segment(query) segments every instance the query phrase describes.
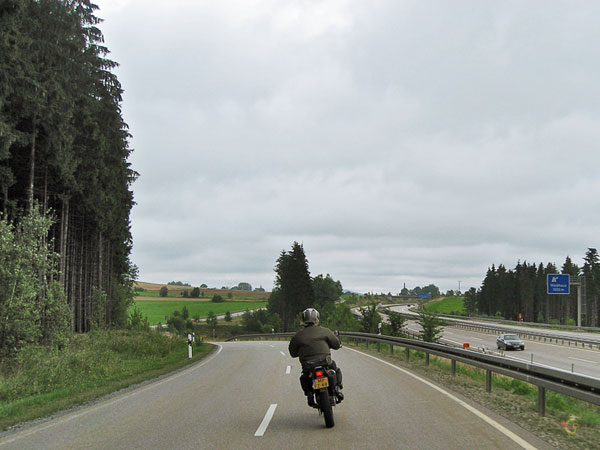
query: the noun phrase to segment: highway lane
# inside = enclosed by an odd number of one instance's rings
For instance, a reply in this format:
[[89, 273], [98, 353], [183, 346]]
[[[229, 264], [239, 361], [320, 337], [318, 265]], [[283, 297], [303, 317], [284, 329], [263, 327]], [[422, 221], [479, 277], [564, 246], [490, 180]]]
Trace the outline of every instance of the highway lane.
[[[501, 332], [514, 332], [518, 333], [527, 330], [531, 330], [534, 332], [557, 336], [560, 337], [562, 336], [583, 339], [591, 342], [600, 343], [600, 333], [594, 333], [587, 331], [575, 331], [537, 327], [529, 327], [525, 324], [517, 325], [507, 324], [495, 321], [475, 320], [467, 320], [471, 324], [492, 327], [501, 327], [504, 331]], [[394, 311], [409, 315], [416, 316], [414, 312], [410, 311], [410, 307], [405, 305], [393, 306], [390, 309]], [[463, 319], [455, 319], [449, 318], [446, 320], [465, 320]]]
[[[335, 408], [336, 427], [326, 430], [323, 420], [316, 411], [307, 407], [298, 382], [300, 367], [297, 359], [291, 359], [287, 353], [287, 342], [269, 342], [240, 342], [222, 343], [219, 352], [202, 362], [173, 375], [44, 422], [24, 427], [21, 431], [0, 435], [0, 449], [128, 448], [229, 449], [330, 447], [363, 449], [444, 449], [448, 448], [483, 449], [548, 448], [544, 443], [504, 419], [481, 412], [435, 386], [385, 362], [344, 347], [333, 355], [344, 372], [346, 400]], [[270, 420], [265, 419], [268, 411], [273, 412]]]
[[[595, 349], [584, 349], [580, 347], [573, 347], [547, 342], [525, 340], [525, 351], [509, 351], [503, 352], [504, 357], [524, 362], [531, 363], [533, 354], [533, 363], [592, 377], [600, 379], [600, 351]], [[441, 337], [459, 346], [467, 341], [472, 347], [485, 348], [499, 354], [496, 343], [497, 334], [462, 329], [456, 327], [446, 326]], [[420, 332], [420, 326], [415, 321], [407, 321], [407, 328], [416, 332]]]
[[[497, 335], [452, 327], [445, 327], [442, 336], [443, 340], [460, 346], [464, 343], [469, 343], [471, 347], [480, 349], [483, 347], [497, 355], [523, 362], [533, 363], [592, 377], [600, 379], [600, 351], [572, 347], [546, 342], [524, 340], [525, 346], [525, 351], [501, 351], [497, 349], [496, 340]], [[408, 321], [406, 328], [415, 332], [420, 332], [420, 327], [416, 322]]]

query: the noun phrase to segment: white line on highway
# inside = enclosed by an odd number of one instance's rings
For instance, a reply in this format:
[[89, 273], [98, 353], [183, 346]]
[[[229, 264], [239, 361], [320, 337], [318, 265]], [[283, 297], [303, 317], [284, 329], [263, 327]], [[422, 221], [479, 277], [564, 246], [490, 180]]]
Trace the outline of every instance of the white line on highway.
[[12, 443], [18, 440], [54, 426], [65, 423], [101, 408], [107, 407], [158, 386], [187, 374], [205, 365], [222, 352], [223, 348], [220, 344], [215, 344], [219, 349], [201, 362], [170, 376], [168, 376], [160, 381], [152, 383], [145, 387], [133, 391], [123, 395], [111, 401], [91, 406], [86, 410], [66, 416], [58, 420], [50, 422], [44, 426], [36, 427], [32, 429], [7, 440], [0, 440], [0, 447], [6, 444]]
[[286, 369], [286, 374], [290, 374], [291, 372], [291, 367], [289, 364]]
[[578, 358], [574, 357], [568, 357], [568, 359], [571, 359], [586, 362], [595, 364], [599, 364], [598, 363], [597, 361], [593, 361], [585, 359]]
[[436, 385], [410, 372], [390, 363], [365, 353], [346, 347], [347, 349], [378, 361], [410, 376], [434, 389], [452, 399], [506, 436], [525, 449], [532, 450], [536, 450], [536, 447], [532, 445], [502, 425], [480, 411], [466, 403], [447, 391]]
[[254, 436], [258, 437], [263, 436], [274, 414], [277, 404], [271, 404], [266, 413], [264, 418], [256, 432]]
[[285, 353], [282, 351], [280, 351], [281, 355], [285, 356]]

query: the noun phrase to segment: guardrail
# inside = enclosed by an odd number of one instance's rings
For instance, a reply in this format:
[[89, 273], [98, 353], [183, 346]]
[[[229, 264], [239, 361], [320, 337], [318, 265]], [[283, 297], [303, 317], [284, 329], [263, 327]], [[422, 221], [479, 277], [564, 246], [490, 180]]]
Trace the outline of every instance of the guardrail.
[[[473, 323], [467, 320], [455, 318], [459, 316], [440, 315], [439, 319], [444, 322], [446, 326], [453, 326], [458, 328], [491, 334], [510, 333], [517, 334], [523, 339], [542, 342], [546, 342], [591, 349], [600, 350], [600, 336], [596, 339], [547, 333], [523, 327], [519, 327], [519, 329], [509, 328], [500, 324], [489, 324]], [[384, 312], [391, 305], [387, 305], [381, 308]], [[511, 322], [503, 325], [513, 325]]]
[[584, 348], [600, 350], [600, 341], [593, 340], [571, 336], [545, 333], [523, 329], [516, 330], [513, 328], [506, 328], [501, 326], [476, 324], [461, 321], [447, 320], [445, 322], [447, 326], [453, 326], [458, 328], [492, 334], [505, 333], [511, 333], [518, 334], [521, 338], [534, 341], [547, 342], [559, 344]]
[[[355, 332], [340, 332], [340, 337], [360, 341], [371, 342], [390, 345], [390, 352], [394, 354], [394, 347], [404, 347], [406, 361], [410, 360], [410, 350], [425, 352], [425, 363], [429, 366], [429, 359], [431, 354], [451, 360], [451, 372], [454, 377], [456, 373], [456, 361], [465, 364], [483, 369], [486, 373], [486, 392], [491, 392], [492, 386], [492, 374], [497, 373], [505, 376], [523, 381], [538, 387], [538, 415], [545, 416], [546, 389], [595, 404], [600, 406], [600, 379], [580, 375], [557, 369], [552, 369], [531, 363], [509, 360], [499, 356], [479, 353], [473, 350], [454, 347], [447, 345], [431, 343], [405, 338]], [[290, 338], [296, 333], [274, 333], [270, 334], [251, 334], [235, 336], [228, 340], [249, 339], [259, 339]]]

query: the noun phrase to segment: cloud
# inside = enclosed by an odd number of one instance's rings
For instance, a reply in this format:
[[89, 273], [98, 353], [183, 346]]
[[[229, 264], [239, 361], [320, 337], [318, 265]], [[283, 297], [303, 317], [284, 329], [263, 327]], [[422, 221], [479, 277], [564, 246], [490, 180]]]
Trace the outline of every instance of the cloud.
[[577, 263], [600, 232], [598, 195], [600, 92], [597, 83], [600, 63], [594, 55], [600, 38], [598, 5], [583, 2], [576, 8], [544, 2], [479, 2], [312, 1], [162, 2], [99, 0], [103, 29], [125, 90], [124, 113], [133, 135], [132, 166], [142, 174], [134, 187], [137, 204], [132, 215], [135, 261], [145, 281], [181, 279], [198, 284], [230, 285], [245, 281], [270, 288], [274, 278], [273, 268], [279, 253], [296, 241], [304, 243], [312, 274], [327, 273], [354, 290], [396, 292], [403, 287], [433, 283], [444, 289], [480, 285], [488, 265], [502, 263], [511, 268], [519, 260], [562, 263], [569, 254]]

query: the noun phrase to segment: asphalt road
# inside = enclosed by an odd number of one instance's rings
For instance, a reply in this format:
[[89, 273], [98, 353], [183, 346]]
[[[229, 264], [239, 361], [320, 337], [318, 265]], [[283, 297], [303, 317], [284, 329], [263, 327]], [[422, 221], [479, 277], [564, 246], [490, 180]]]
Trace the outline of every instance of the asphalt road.
[[[501, 353], [507, 358], [541, 365], [571, 372], [596, 378], [600, 378], [600, 351], [595, 349], [586, 349], [547, 342], [524, 340], [525, 346], [525, 351], [506, 351]], [[471, 347], [485, 348], [499, 354], [496, 343], [497, 334], [474, 331], [449, 326], [444, 328], [442, 338], [458, 345], [468, 342]], [[420, 331], [420, 326], [413, 321], [407, 322], [407, 328], [416, 332]], [[589, 333], [577, 333], [573, 332], [572, 335], [580, 337], [589, 337]], [[391, 309], [406, 312], [406, 307], [395, 307]], [[524, 329], [516, 327], [516, 334]], [[543, 330], [549, 332], [554, 330]]]
[[306, 406], [298, 381], [300, 369], [298, 360], [288, 357], [286, 341], [268, 342], [233, 342], [220, 344], [219, 351], [207, 359], [173, 375], [43, 422], [24, 426], [20, 431], [0, 434], [0, 449], [89, 449], [146, 449], [153, 448], [176, 449], [297, 449], [331, 447], [346, 449], [493, 449], [548, 448], [545, 444], [515, 425], [488, 412], [483, 412], [431, 383], [383, 361], [347, 348], [334, 352], [334, 358], [343, 370], [346, 400], [335, 408], [336, 427], [327, 429], [317, 411]]

